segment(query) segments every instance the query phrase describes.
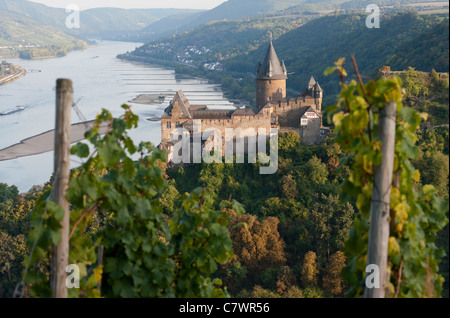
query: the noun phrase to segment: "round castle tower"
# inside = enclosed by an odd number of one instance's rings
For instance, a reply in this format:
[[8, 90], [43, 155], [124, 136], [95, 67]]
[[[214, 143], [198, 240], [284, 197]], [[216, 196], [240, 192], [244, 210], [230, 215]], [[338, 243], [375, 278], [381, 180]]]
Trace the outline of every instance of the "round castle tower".
[[286, 98], [286, 90], [287, 70], [283, 60], [281, 64], [271, 41], [263, 63], [259, 62], [256, 74], [256, 106], [259, 110], [271, 101], [278, 101]]

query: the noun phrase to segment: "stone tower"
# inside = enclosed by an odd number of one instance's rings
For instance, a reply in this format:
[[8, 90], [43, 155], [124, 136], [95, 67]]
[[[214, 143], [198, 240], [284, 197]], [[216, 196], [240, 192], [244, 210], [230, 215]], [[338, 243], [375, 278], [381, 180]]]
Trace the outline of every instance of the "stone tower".
[[257, 109], [260, 109], [268, 103], [272, 101], [278, 101], [286, 98], [286, 90], [287, 70], [283, 60], [281, 64], [271, 41], [264, 60], [263, 63], [259, 62], [256, 74], [256, 103]]

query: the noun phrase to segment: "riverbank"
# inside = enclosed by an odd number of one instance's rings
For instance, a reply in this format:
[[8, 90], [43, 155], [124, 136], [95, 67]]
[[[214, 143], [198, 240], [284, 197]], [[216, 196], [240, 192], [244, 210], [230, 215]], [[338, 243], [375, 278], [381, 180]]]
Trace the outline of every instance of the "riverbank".
[[[23, 140], [20, 143], [13, 145], [4, 149], [0, 150], [0, 161], [12, 160], [13, 159], [40, 154], [54, 150], [54, 137], [55, 139], [54, 129]], [[79, 142], [85, 139], [84, 134], [93, 127], [95, 120], [74, 124], [71, 127], [71, 143]], [[108, 128], [108, 123], [105, 123], [100, 126], [99, 134], [105, 134]]]
[[7, 85], [5, 84], [11, 83], [20, 78], [26, 75], [26, 73], [27, 73], [25, 69], [19, 66], [14, 66], [16, 70], [17, 71], [13, 74], [1, 77], [0, 78], [0, 86], [3, 85]]

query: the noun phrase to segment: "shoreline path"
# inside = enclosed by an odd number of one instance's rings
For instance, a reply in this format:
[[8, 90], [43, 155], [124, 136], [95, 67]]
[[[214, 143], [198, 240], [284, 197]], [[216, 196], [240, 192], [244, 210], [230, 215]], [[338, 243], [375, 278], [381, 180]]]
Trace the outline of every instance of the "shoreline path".
[[[12, 160], [13, 159], [40, 154], [54, 150], [54, 129], [23, 140], [19, 143], [0, 150], [0, 161]], [[95, 120], [80, 123], [72, 124], [71, 129], [71, 144], [81, 141], [85, 139], [84, 134], [93, 127]], [[99, 134], [105, 134], [108, 128], [109, 123], [102, 123], [99, 130]]]

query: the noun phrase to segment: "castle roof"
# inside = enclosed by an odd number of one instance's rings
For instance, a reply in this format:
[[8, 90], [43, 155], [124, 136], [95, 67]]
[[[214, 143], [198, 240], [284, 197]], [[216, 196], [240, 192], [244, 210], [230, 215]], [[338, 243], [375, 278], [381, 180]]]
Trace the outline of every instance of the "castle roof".
[[230, 119], [233, 112], [232, 110], [212, 110], [206, 109], [208, 110], [204, 110], [192, 111], [192, 118], [195, 119]]
[[323, 92], [322, 88], [321, 87], [317, 81], [316, 84], [314, 86], [316, 92]]
[[184, 94], [182, 90], [178, 90], [180, 91], [177, 91], [171, 103], [172, 108], [175, 102], [178, 102], [178, 104], [182, 111], [185, 118], [192, 118], [190, 111], [191, 106], [189, 101], [185, 95]]
[[240, 108], [233, 112], [232, 116], [253, 116], [255, 115], [254, 111], [250, 108]]
[[313, 76], [312, 75], [308, 84], [308, 88], [312, 88], [316, 83], [316, 82]]
[[287, 71], [283, 61], [283, 64], [281, 64], [271, 41], [265, 57], [263, 63], [258, 63], [258, 67], [256, 73], [257, 79], [287, 79]]

